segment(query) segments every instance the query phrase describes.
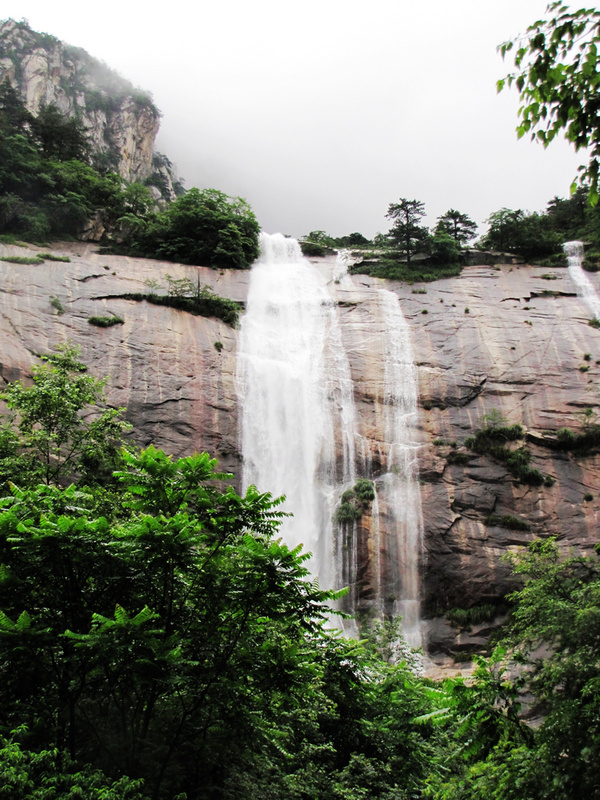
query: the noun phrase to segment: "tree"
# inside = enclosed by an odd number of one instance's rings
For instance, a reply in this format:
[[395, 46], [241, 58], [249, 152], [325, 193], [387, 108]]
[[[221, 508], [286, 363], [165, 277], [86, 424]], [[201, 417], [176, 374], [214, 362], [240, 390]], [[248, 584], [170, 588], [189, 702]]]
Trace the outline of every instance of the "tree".
[[111, 775], [145, 776], [149, 795], [172, 797], [183, 790], [198, 798], [200, 787], [214, 785], [255, 746], [272, 735], [266, 717], [272, 716], [281, 693], [295, 695], [296, 687], [318, 677], [310, 662], [310, 637], [318, 635], [332, 596], [307, 580], [306, 554], [288, 549], [276, 535], [281, 514], [272, 498], [252, 487], [241, 497], [231, 487], [218, 491], [213, 481], [227, 477], [214, 472], [215, 462], [204, 453], [175, 461], [152, 447], [138, 454], [126, 454], [127, 468], [119, 473], [124, 489], [121, 500], [131, 515], [115, 522], [95, 515], [91, 498], [73, 488], [39, 487], [24, 491], [15, 488], [0, 504], [0, 555], [3, 566], [0, 589], [0, 696], [6, 725], [27, 724], [31, 748], [55, 746]]
[[[600, 732], [598, 728], [600, 709], [600, 564], [598, 545], [593, 556], [574, 555], [563, 558], [554, 540], [533, 542], [524, 554], [513, 558], [514, 569], [526, 579], [523, 588], [513, 594], [511, 598], [516, 604], [508, 642], [518, 650], [520, 660], [527, 665], [526, 679], [529, 689], [544, 708], [544, 720], [538, 735], [539, 753], [545, 763], [554, 792], [551, 796], [561, 798], [598, 797], [597, 763], [600, 758]], [[539, 654], [539, 644], [545, 645], [548, 651], [543, 658]]]
[[43, 157], [48, 158], [55, 158], [62, 161], [74, 159], [84, 161], [89, 157], [89, 145], [87, 141], [86, 130], [79, 119], [66, 117], [53, 105], [43, 105], [37, 116], [31, 118], [31, 127], [33, 136], [40, 146]]
[[521, 210], [515, 210], [503, 208], [491, 214], [486, 221], [490, 227], [484, 241], [485, 246], [497, 249], [501, 251], [505, 251], [510, 250], [512, 253], [518, 249], [519, 237], [519, 224], [525, 213]]
[[545, 257], [561, 250], [561, 246], [565, 237], [553, 229], [551, 217], [547, 215], [503, 208], [491, 214], [487, 221], [491, 226], [482, 241], [483, 246], [492, 249], [519, 254], [526, 258], [536, 258]]
[[438, 223], [436, 227], [436, 232], [443, 232], [451, 235], [459, 247], [464, 247], [467, 241], [474, 237], [478, 226], [468, 215], [459, 212], [453, 209], [451, 209], [438, 218]]
[[56, 354], [41, 357], [44, 363], [33, 367], [33, 386], [27, 387], [20, 382], [13, 383], [0, 395], [10, 409], [16, 412], [15, 430], [4, 427], [0, 448], [0, 479], [30, 485], [40, 482], [45, 484], [70, 482], [74, 479], [93, 483], [107, 477], [120, 462], [120, 450], [123, 443], [123, 434], [130, 427], [121, 417], [124, 409], [107, 409], [96, 413], [94, 408], [102, 398], [105, 381], [86, 374], [86, 367], [78, 359], [79, 351], [69, 345], [58, 347]]
[[430, 253], [431, 259], [434, 264], [444, 264], [446, 265], [460, 263], [461, 259], [461, 253], [460, 246], [450, 234], [442, 230], [437, 230], [430, 241]]
[[519, 110], [520, 123], [517, 129], [519, 138], [528, 133], [546, 147], [560, 132], [577, 149], [590, 148], [589, 164], [579, 167], [579, 175], [572, 184], [572, 192], [578, 185], [587, 187], [589, 204], [596, 205], [599, 198], [600, 158], [600, 116], [598, 112], [598, 80], [600, 29], [600, 10], [584, 8], [571, 12], [563, 1], [549, 3], [547, 8], [548, 18], [536, 21], [528, 28], [524, 37], [503, 43], [498, 47], [503, 57], [516, 46], [514, 61], [517, 70], [497, 82], [498, 91], [514, 84], [521, 97], [522, 104]]
[[28, 731], [22, 727], [11, 733], [10, 739], [0, 734], [0, 785], [9, 790], [11, 800], [75, 800], [80, 797], [89, 800], [144, 800], [142, 789], [142, 781], [133, 781], [125, 777], [113, 781], [101, 772], [74, 762], [65, 754], [54, 749], [38, 752], [29, 750], [19, 742], [19, 739], [27, 739]]
[[315, 244], [318, 244], [326, 248], [329, 247], [334, 247], [336, 243], [335, 239], [323, 230], [315, 230], [308, 233], [302, 240]]
[[32, 121], [32, 115], [28, 112], [17, 91], [12, 85], [7, 76], [0, 85], [0, 130], [22, 134], [27, 134]]
[[419, 225], [421, 218], [425, 215], [424, 204], [419, 201], [400, 198], [399, 203], [390, 203], [386, 217], [395, 221], [389, 232], [389, 237], [401, 247], [406, 255], [407, 264], [410, 264], [411, 256], [415, 251], [417, 245], [427, 237], [428, 232], [426, 227]]
[[[454, 719], [460, 764], [455, 757], [451, 777], [448, 772], [434, 775], [426, 797], [442, 800], [578, 800], [582, 797], [599, 798], [597, 763], [600, 757], [599, 700], [600, 668], [600, 562], [597, 545], [595, 556], [561, 555], [554, 539], [533, 541], [525, 551], [511, 556], [514, 571], [523, 579], [522, 587], [508, 598], [514, 607], [500, 648], [487, 664], [482, 658], [469, 686], [457, 680], [446, 681], [434, 716], [442, 722]], [[530, 696], [542, 717], [541, 725], [532, 728], [519, 719], [520, 698]], [[506, 672], [507, 653], [519, 668]], [[519, 678], [510, 680], [510, 672]]]
[[357, 247], [366, 246], [370, 244], [369, 240], [362, 234], [359, 232], [353, 232], [345, 236], [341, 237], [337, 241], [341, 246], [346, 247], [359, 246]]
[[259, 255], [258, 239], [260, 228], [248, 203], [240, 197], [230, 197], [215, 189], [200, 190], [193, 188], [171, 203], [164, 211], [148, 217], [146, 224], [135, 228], [126, 244], [132, 251], [148, 257], [162, 258], [187, 264], [204, 265], [219, 268], [248, 268]]
[[146, 215], [154, 203], [154, 200], [148, 187], [138, 182], [134, 182], [126, 187], [123, 191], [123, 202], [126, 213], [139, 217]]

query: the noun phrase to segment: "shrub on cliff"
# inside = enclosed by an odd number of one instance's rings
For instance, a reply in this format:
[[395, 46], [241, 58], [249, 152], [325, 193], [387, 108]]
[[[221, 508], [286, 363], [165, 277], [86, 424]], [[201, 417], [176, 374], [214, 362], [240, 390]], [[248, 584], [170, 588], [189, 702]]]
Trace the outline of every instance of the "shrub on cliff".
[[143, 223], [134, 226], [124, 244], [125, 248], [139, 255], [188, 264], [225, 268], [245, 269], [249, 267], [259, 254], [258, 240], [260, 228], [248, 203], [240, 197], [233, 198], [215, 189], [200, 190], [193, 188], [173, 202], [162, 212], [148, 217]]

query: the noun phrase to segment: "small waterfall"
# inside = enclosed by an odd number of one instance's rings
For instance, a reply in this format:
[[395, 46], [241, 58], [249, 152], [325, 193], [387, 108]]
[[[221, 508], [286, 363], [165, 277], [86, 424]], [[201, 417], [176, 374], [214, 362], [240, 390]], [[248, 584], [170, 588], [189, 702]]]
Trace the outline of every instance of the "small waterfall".
[[383, 597], [393, 598], [393, 614], [403, 616], [403, 632], [408, 643], [415, 648], [421, 645], [419, 571], [423, 542], [423, 525], [418, 470], [418, 447], [414, 433], [417, 421], [417, 378], [410, 339], [410, 332], [401, 310], [397, 295], [383, 288], [379, 293], [385, 330], [385, 350], [384, 403], [386, 438], [388, 449], [387, 471], [382, 477], [379, 502], [387, 507], [388, 529], [396, 533], [389, 545], [388, 566], [385, 576], [386, 585], [382, 589]]
[[[303, 257], [298, 243], [279, 234], [261, 234], [261, 258], [252, 268], [246, 313], [241, 322], [238, 365], [238, 391], [241, 413], [241, 445], [244, 458], [243, 485], [255, 484], [260, 490], [286, 496], [285, 510], [293, 514], [282, 526], [282, 533], [290, 547], [300, 544], [314, 555], [308, 566], [324, 588], [336, 585], [337, 570], [333, 560], [334, 528], [333, 517], [341, 484], [355, 479], [355, 419], [352, 385], [348, 360], [343, 349], [337, 309], [327, 289], [326, 281], [318, 269]], [[342, 463], [336, 463], [336, 430], [341, 438]]]
[[567, 256], [569, 273], [595, 318], [600, 320], [600, 299], [594, 287], [582, 268], [582, 264], [584, 255], [583, 243], [578, 241], [564, 243], [564, 250]]

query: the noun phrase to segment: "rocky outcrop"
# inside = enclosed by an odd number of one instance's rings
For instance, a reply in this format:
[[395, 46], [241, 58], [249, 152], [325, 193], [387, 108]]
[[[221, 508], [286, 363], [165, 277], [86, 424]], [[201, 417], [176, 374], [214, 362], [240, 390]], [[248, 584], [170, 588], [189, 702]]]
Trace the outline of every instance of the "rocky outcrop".
[[82, 49], [67, 45], [54, 37], [32, 31], [26, 23], [9, 20], [0, 24], [0, 83], [7, 78], [19, 92], [29, 111], [36, 116], [43, 105], [54, 105], [65, 115], [79, 118], [85, 127], [96, 163], [116, 170], [126, 182], [143, 181], [154, 178], [153, 185], [159, 189], [160, 198], [171, 199], [175, 196], [173, 168], [166, 158], [154, 152], [154, 143], [159, 127], [159, 113], [149, 94], [138, 89]]
[[[556, 535], [561, 545], [587, 551], [598, 541], [600, 456], [580, 457], [548, 447], [548, 440], [562, 427], [581, 428], [584, 408], [599, 409], [600, 332], [587, 324], [592, 314], [578, 295], [566, 269], [504, 266], [500, 268], [467, 267], [460, 278], [428, 285], [426, 295], [412, 295], [410, 287], [394, 287], [413, 326], [415, 355], [419, 366], [419, 384], [424, 440], [421, 458], [422, 494], [426, 530], [424, 580], [426, 606], [430, 611], [497, 600], [511, 589], [508, 567], [501, 557], [537, 536]], [[484, 424], [483, 416], [497, 410], [510, 424], [520, 423], [530, 435], [526, 443], [532, 454], [532, 467], [551, 477], [540, 487], [520, 483], [498, 460], [460, 448], [467, 437]], [[486, 516], [514, 515], [530, 523], [529, 532], [484, 523]], [[465, 458], [451, 457], [457, 449]]]
[[[583, 410], [600, 407], [600, 331], [587, 325], [591, 315], [564, 269], [546, 270], [530, 266], [466, 267], [460, 277], [418, 286], [390, 283], [409, 322], [418, 371], [420, 407], [417, 431], [425, 535], [422, 581], [425, 615], [439, 619], [431, 627], [431, 642], [442, 648], [465, 648], [485, 639], [485, 625], [459, 637], [439, 617], [449, 608], [499, 602], [513, 586], [503, 556], [538, 536], [556, 535], [561, 546], [587, 552], [597, 543], [600, 517], [600, 454], [577, 455], [554, 448], [556, 431], [566, 426], [580, 430]], [[68, 244], [59, 251], [71, 257], [71, 263], [49, 262], [34, 267], [0, 262], [0, 376], [4, 382], [28, 376], [37, 355], [68, 339], [79, 345], [84, 360], [96, 376], [108, 375], [107, 398], [111, 405], [126, 406], [134, 440], [141, 446], [153, 442], [178, 456], [204, 448], [219, 458], [222, 467], [239, 475], [238, 417], [235, 380], [237, 332], [218, 320], [195, 317], [174, 309], [109, 297], [145, 290], [145, 280], [164, 281], [163, 274], [201, 280], [221, 295], [244, 301], [250, 274], [246, 271], [221, 271], [97, 254], [89, 244]], [[332, 279], [332, 261], [320, 262], [338, 306], [344, 347], [349, 356], [362, 445], [360, 456], [375, 479], [387, 469], [383, 382], [383, 320], [378, 294], [383, 282], [361, 274], [337, 282]], [[520, 483], [499, 460], [470, 451], [463, 444], [493, 411], [524, 427], [527, 438], [511, 446], [528, 446], [532, 455], [531, 466], [553, 479], [538, 487]], [[124, 324], [105, 329], [94, 328], [86, 322], [89, 316], [112, 313], [124, 318]], [[361, 526], [363, 562], [372, 557], [372, 521], [366, 513]], [[529, 524], [529, 530], [515, 530], [488, 519], [512, 515]], [[23, 248], [0, 246], [0, 255], [28, 253]], [[383, 546], [393, 531], [377, 531]], [[50, 300], [57, 297], [65, 313], [59, 314]], [[368, 563], [359, 566], [368, 583]], [[599, 277], [589, 276], [600, 290]]]

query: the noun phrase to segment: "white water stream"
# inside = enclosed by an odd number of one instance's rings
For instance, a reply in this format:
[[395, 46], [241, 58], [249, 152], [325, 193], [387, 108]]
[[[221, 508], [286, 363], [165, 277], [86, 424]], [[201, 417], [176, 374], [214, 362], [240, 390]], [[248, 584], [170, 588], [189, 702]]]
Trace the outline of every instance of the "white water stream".
[[564, 249], [567, 256], [569, 273], [573, 281], [580, 291], [581, 295], [592, 312], [595, 318], [600, 320], [600, 299], [594, 287], [582, 268], [584, 253], [583, 243], [578, 241], [564, 243]]
[[[241, 323], [238, 363], [238, 391], [240, 398], [244, 488], [251, 484], [276, 496], [287, 495], [284, 509], [294, 515], [283, 522], [282, 533], [291, 547], [301, 544], [314, 555], [309, 566], [323, 587], [333, 587], [336, 581], [336, 567], [333, 561], [333, 516], [337, 500], [336, 487], [341, 482], [351, 482], [355, 477], [354, 454], [355, 415], [349, 365], [342, 346], [337, 310], [327, 290], [325, 280], [317, 268], [302, 256], [298, 243], [279, 234], [271, 236], [261, 234], [261, 257], [252, 269], [246, 312]], [[335, 430], [342, 432], [343, 464], [336, 465]]]
[[390, 545], [390, 556], [396, 568], [389, 571], [389, 585], [384, 591], [395, 597], [393, 614], [403, 616], [403, 633], [408, 643], [415, 648], [421, 645], [419, 586], [419, 566], [423, 544], [423, 527], [420, 489], [418, 479], [418, 447], [414, 436], [417, 420], [417, 380], [408, 325], [402, 313], [397, 296], [391, 292], [383, 289], [378, 292], [381, 301], [385, 331], [385, 355], [384, 398], [386, 441], [389, 447], [387, 472], [383, 475], [379, 501], [387, 505], [389, 518], [387, 527], [396, 533]]
[[[369, 581], [378, 613], [402, 614], [405, 637], [413, 647], [421, 644], [419, 620], [419, 565], [422, 548], [422, 525], [416, 449], [413, 432], [417, 416], [416, 376], [408, 329], [395, 294], [384, 290], [367, 290], [381, 320], [381, 350], [385, 366], [383, 408], [388, 470], [380, 477], [370, 475], [370, 459], [364, 459], [364, 439], [359, 431], [349, 360], [343, 344], [335, 286], [353, 288], [347, 272], [347, 257], [341, 253], [329, 274], [303, 258], [298, 243], [281, 235], [261, 234], [261, 257], [252, 268], [246, 313], [242, 319], [238, 355], [238, 391], [241, 414], [241, 440], [244, 489], [251, 484], [276, 496], [286, 494], [284, 509], [294, 515], [285, 520], [280, 531], [291, 548], [301, 544], [314, 555], [308, 566], [324, 588], [337, 588], [350, 583], [349, 608], [355, 611], [359, 599], [358, 566], [360, 543], [357, 523], [339, 527], [334, 518], [341, 494], [360, 477], [375, 479], [376, 496], [371, 509]], [[380, 531], [380, 522], [385, 518], [386, 537]]]

